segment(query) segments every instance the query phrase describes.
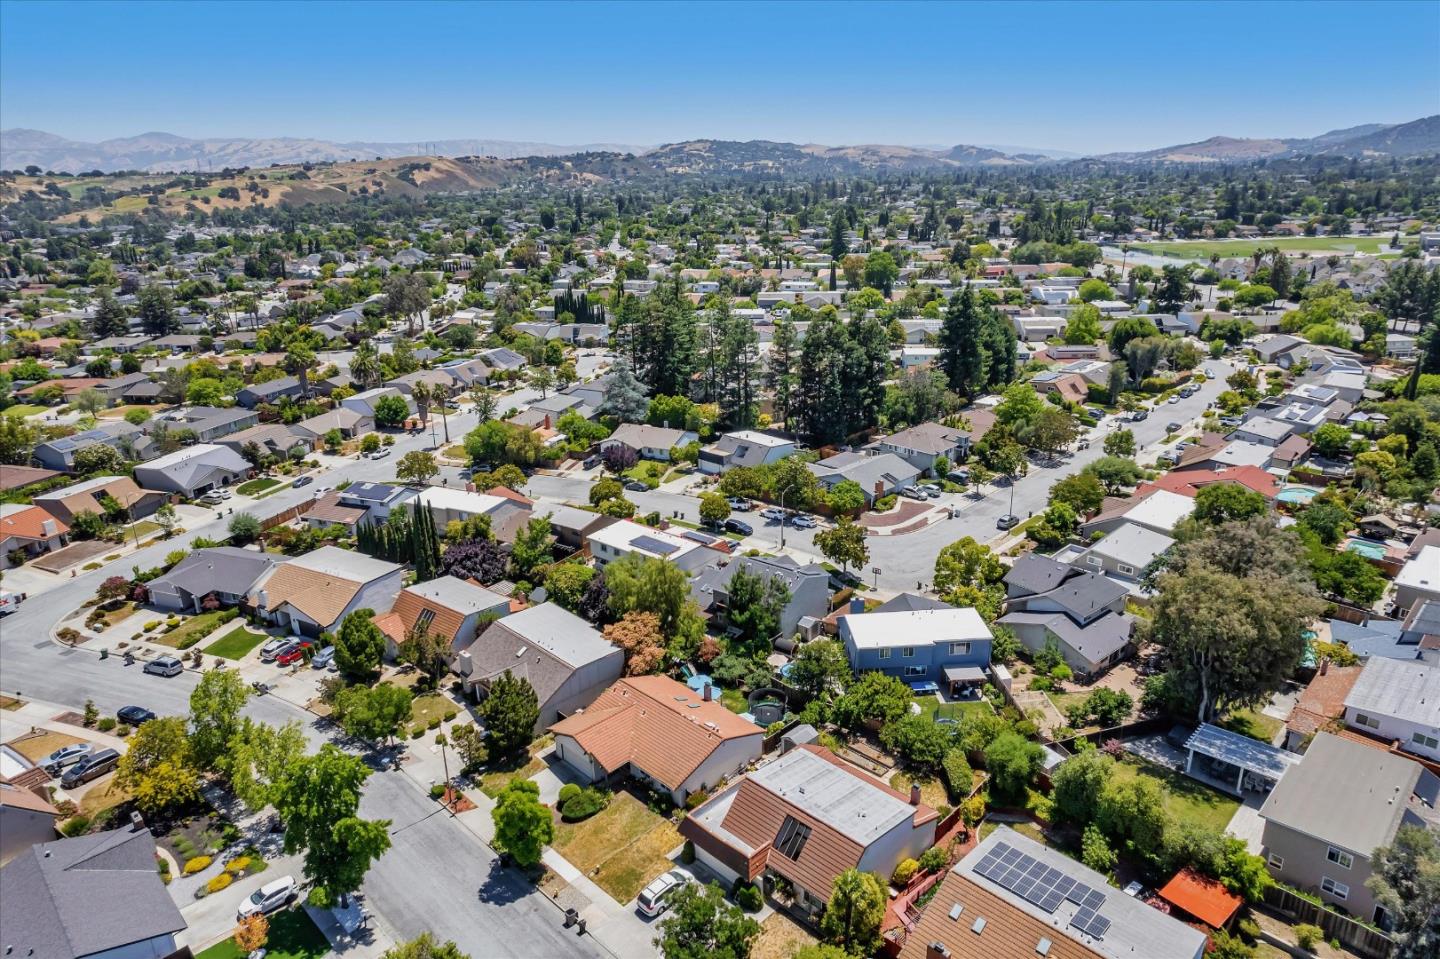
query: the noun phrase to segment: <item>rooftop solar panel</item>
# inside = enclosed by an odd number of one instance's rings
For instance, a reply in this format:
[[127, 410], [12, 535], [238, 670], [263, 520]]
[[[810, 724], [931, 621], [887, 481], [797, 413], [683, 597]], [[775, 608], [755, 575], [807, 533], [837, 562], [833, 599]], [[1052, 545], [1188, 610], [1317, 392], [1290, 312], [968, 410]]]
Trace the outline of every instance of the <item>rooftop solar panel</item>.
[[661, 541], [649, 536], [638, 536], [632, 542], [632, 546], [659, 555], [668, 555], [679, 548], [676, 544]]

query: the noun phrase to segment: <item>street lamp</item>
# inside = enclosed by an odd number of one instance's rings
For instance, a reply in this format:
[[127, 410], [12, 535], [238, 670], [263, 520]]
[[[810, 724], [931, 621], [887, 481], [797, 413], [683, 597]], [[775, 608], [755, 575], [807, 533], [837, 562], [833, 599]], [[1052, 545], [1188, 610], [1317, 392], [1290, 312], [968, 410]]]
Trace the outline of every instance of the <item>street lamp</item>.
[[780, 522], [779, 549], [783, 550], [784, 546], [785, 527], [786, 517], [784, 504], [786, 495], [789, 491], [788, 488], [781, 491], [779, 498], [779, 506], [781, 511]]

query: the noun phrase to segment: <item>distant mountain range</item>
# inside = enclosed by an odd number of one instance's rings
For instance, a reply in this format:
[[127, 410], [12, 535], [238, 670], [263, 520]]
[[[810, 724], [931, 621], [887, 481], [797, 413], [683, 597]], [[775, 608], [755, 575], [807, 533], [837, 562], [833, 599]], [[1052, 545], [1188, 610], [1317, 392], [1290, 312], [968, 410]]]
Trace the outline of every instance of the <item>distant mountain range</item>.
[[648, 147], [623, 144], [560, 145], [532, 142], [474, 139], [404, 142], [340, 142], [303, 138], [223, 138], [191, 139], [159, 131], [98, 142], [73, 141], [42, 131], [18, 128], [0, 131], [0, 169], [21, 169], [30, 165], [62, 172], [135, 170], [149, 172], [188, 171], [315, 162], [386, 159], [413, 156], [492, 156], [500, 158], [565, 155], [595, 151], [638, 153]]
[[[693, 140], [654, 147], [603, 143], [572, 145], [481, 139], [444, 140], [428, 142], [343, 142], [298, 138], [226, 138], [192, 139], [161, 132], [91, 143], [71, 140], [41, 131], [19, 128], [0, 131], [0, 169], [19, 170], [29, 166], [64, 172], [135, 170], [151, 172], [200, 170], [425, 156], [518, 158], [531, 157], [569, 157], [582, 169], [598, 161], [581, 154], [636, 154], [650, 173], [707, 174], [839, 175], [877, 170], [1028, 166], [1067, 162], [1080, 157], [1062, 151], [964, 145], [945, 147], [869, 144], [834, 146], [767, 141]], [[1213, 137], [1206, 140], [1145, 151], [1102, 154], [1089, 159], [1107, 162], [1207, 164], [1315, 155], [1374, 157], [1440, 153], [1440, 114], [1400, 124], [1365, 124], [1302, 139]]]

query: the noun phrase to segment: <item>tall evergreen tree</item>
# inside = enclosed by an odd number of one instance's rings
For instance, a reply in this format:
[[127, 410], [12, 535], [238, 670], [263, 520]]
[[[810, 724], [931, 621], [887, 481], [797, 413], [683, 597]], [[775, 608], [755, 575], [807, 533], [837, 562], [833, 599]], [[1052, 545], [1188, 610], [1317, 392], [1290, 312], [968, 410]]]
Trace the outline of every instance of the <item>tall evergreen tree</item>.
[[100, 339], [112, 336], [119, 336], [128, 333], [128, 323], [124, 307], [119, 304], [108, 286], [100, 286], [96, 311], [91, 323], [92, 332], [95, 338]]
[[758, 336], [752, 323], [731, 311], [728, 300], [721, 300], [711, 315], [710, 323], [718, 338], [717, 351], [719, 355], [717, 388], [715, 400], [719, 404], [721, 421], [730, 429], [749, 429], [755, 425], [757, 415], [756, 390], [759, 368]]
[[832, 312], [823, 312], [811, 323], [800, 353], [798, 382], [805, 384], [796, 397], [795, 408], [804, 431], [818, 443], [831, 443], [842, 439], [847, 435], [846, 356], [850, 343], [843, 324], [838, 315]]
[[848, 433], [853, 433], [875, 426], [884, 405], [886, 380], [889, 372], [889, 338], [884, 326], [875, 316], [851, 323], [847, 331], [850, 341], [847, 349], [844, 373]]
[[775, 325], [767, 367], [766, 384], [772, 393], [775, 418], [785, 423], [790, 432], [796, 432], [796, 425], [790, 421], [795, 411], [798, 361], [796, 332], [793, 322], [786, 313]]
[[969, 398], [985, 386], [987, 357], [982, 346], [982, 314], [971, 287], [967, 282], [960, 292], [952, 296], [943, 321], [939, 337], [940, 344], [939, 367], [946, 378], [950, 389]]

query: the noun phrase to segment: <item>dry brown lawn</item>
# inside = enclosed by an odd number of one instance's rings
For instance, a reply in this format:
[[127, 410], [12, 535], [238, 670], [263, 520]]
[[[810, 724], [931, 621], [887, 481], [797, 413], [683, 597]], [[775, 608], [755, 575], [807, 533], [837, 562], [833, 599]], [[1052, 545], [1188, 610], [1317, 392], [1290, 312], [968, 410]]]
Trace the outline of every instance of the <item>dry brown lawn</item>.
[[753, 945], [751, 953], [752, 959], [789, 959], [804, 947], [815, 944], [818, 940], [803, 927], [783, 913], [775, 912], [761, 924], [761, 933]]
[[92, 818], [100, 812], [123, 803], [131, 797], [129, 792], [115, 784], [113, 773], [97, 781], [88, 789], [79, 802], [79, 813]]
[[579, 823], [558, 822], [552, 847], [620, 903], [628, 903], [653, 879], [671, 867], [669, 853], [683, 842], [674, 824], [651, 811], [627, 791], [615, 794], [607, 808]]
[[35, 734], [30, 734], [20, 737], [8, 744], [32, 763], [37, 762], [56, 750], [72, 744], [83, 742], [82, 738], [64, 733], [47, 730], [42, 730]]
[[937, 809], [941, 806], [951, 806], [947, 791], [938, 777], [920, 777], [913, 779], [906, 772], [896, 772], [890, 782], [891, 787], [908, 797], [912, 783], [918, 782], [921, 789], [921, 801], [932, 808]]

